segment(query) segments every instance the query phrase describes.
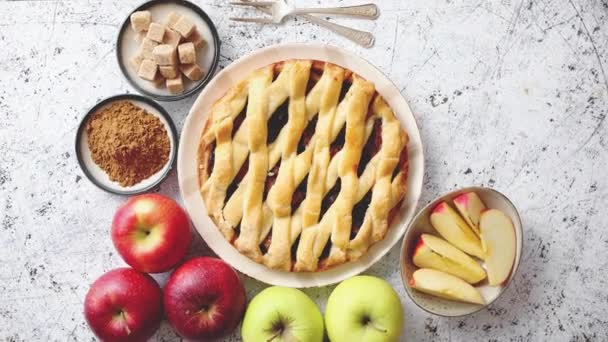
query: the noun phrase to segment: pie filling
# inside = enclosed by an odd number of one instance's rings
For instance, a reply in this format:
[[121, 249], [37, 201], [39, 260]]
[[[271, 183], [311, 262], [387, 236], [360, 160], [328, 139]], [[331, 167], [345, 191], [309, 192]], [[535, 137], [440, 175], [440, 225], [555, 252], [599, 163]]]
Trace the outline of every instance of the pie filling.
[[[375, 93], [370, 103], [366, 120], [373, 120], [373, 127], [367, 139], [364, 143], [357, 168], [357, 176], [360, 177], [371, 160], [381, 150], [383, 142], [382, 138], [383, 126], [382, 119], [378, 118], [371, 119], [373, 99], [379, 94]], [[267, 138], [266, 143], [269, 147], [278, 138], [281, 131], [288, 122], [290, 99], [288, 97], [271, 115], [267, 121]], [[350, 240], [354, 240], [362, 225], [372, 199], [373, 186], [352, 209], [352, 227], [350, 233]], [[208, 179], [214, 171], [216, 156], [216, 141], [205, 145], [200, 161], [207, 167], [201, 167], [201, 172], [206, 173], [200, 178]], [[314, 136], [319, 115], [315, 115], [306, 124], [297, 145], [297, 154], [304, 152]], [[249, 156], [245, 160], [228, 187], [224, 199], [224, 205], [230, 200], [249, 171]], [[323, 197], [318, 222], [322, 219], [327, 211], [337, 199], [341, 189], [341, 180], [339, 177], [333, 186]], [[299, 208], [306, 197], [308, 182], [307, 174], [294, 190], [291, 199], [291, 215]], [[262, 202], [266, 201], [268, 194], [276, 182], [281, 163], [280, 159], [275, 165], [268, 170], [265, 182]], [[312, 65], [306, 93], [310, 92], [322, 76], [325, 63], [314, 61]], [[344, 124], [335, 139], [331, 142], [329, 150], [331, 159], [345, 146], [346, 124]], [[400, 171], [404, 172], [406, 179], [408, 170], [408, 148], [404, 146], [399, 155], [399, 161], [392, 174], [391, 180], [395, 178]], [[342, 102], [352, 85], [352, 73], [346, 69], [345, 77], [341, 89], [338, 103]], [[329, 256], [332, 244], [329, 238], [319, 258], [318, 268], [322, 270], [332, 266], [325, 266], [325, 261]], [[238, 130], [246, 117], [247, 102], [243, 109], [233, 120], [232, 138]], [[258, 247], [264, 256], [269, 250], [272, 240], [272, 227]], [[387, 221], [390, 226], [402, 203], [402, 198], [389, 211]], [[297, 249], [300, 241], [299, 235], [291, 246], [292, 270], [296, 260]], [[274, 68], [274, 81], [282, 70], [284, 63], [277, 63]], [[232, 244], [237, 240], [240, 234], [240, 222], [234, 229], [235, 233], [231, 240]]]

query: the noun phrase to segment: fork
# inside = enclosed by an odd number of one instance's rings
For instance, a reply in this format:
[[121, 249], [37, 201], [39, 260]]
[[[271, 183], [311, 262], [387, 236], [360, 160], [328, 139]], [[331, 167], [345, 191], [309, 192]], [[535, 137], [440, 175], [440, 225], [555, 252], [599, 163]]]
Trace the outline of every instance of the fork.
[[[303, 14], [301, 17], [312, 23], [316, 24], [344, 37], [366, 48], [372, 48], [375, 42], [375, 38], [373, 34], [369, 32], [355, 29], [335, 23], [313, 15]], [[272, 13], [271, 9], [266, 7], [257, 7], [258, 10], [264, 13], [268, 14]], [[278, 1], [283, 2], [287, 1], [292, 7], [291, 0], [275, 0]], [[251, 3], [253, 0], [243, 0]]]
[[287, 16], [291, 16], [309, 14], [328, 14], [341, 15], [361, 18], [374, 20], [378, 18], [379, 14], [379, 8], [374, 4], [367, 4], [355, 6], [320, 8], [297, 8], [292, 4], [288, 4], [282, 1], [259, 1], [255, 2], [249, 1], [245, 2], [241, 1], [231, 2], [232, 5], [257, 7], [259, 9], [270, 9], [271, 18], [264, 17], [248, 18], [230, 18], [230, 20], [245, 22], [249, 22], [269, 24], [280, 24]]

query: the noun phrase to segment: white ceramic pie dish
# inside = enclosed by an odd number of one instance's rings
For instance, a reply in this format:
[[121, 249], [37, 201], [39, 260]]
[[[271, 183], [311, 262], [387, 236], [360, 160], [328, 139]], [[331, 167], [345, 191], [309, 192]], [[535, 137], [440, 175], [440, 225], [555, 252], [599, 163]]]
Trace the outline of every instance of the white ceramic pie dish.
[[[397, 88], [384, 74], [371, 64], [363, 59], [337, 47], [319, 44], [281, 44], [257, 50], [233, 63], [221, 71], [200, 94], [191, 109], [183, 127], [179, 145], [177, 170], [181, 195], [185, 206], [197, 230], [209, 246], [216, 254], [242, 273], [268, 284], [294, 287], [298, 288], [324, 286], [336, 283], [363, 272], [386, 254], [401, 238], [414, 215], [421, 191], [424, 171], [424, 161], [422, 143], [415, 119], [407, 103]], [[198, 173], [197, 154], [199, 141], [205, 120], [214, 102], [225, 94], [228, 89], [251, 72], [269, 64], [290, 59], [310, 59], [330, 62], [351, 70], [375, 84], [376, 89], [384, 98], [394, 111], [409, 136], [408, 152], [409, 162], [408, 190], [399, 213], [395, 218], [384, 240], [374, 244], [366, 254], [356, 261], [343, 264], [325, 271], [310, 273], [285, 272], [271, 269], [250, 259], [236, 250], [224, 237], [207, 214], [205, 205], [198, 189]]]

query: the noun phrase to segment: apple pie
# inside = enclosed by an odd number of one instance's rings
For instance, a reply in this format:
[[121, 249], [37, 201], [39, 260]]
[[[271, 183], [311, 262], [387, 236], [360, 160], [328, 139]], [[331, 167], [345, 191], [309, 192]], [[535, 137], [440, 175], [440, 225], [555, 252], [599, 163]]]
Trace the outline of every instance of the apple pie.
[[200, 191], [209, 215], [226, 239], [242, 254], [273, 269], [295, 272], [317, 272], [360, 258], [375, 243], [384, 238], [400, 207], [406, 191], [408, 171], [408, 137], [390, 107], [377, 92], [373, 84], [351, 71], [330, 63], [313, 60], [287, 60], [258, 69], [236, 84], [213, 105], [203, 130], [198, 149], [198, 171]]

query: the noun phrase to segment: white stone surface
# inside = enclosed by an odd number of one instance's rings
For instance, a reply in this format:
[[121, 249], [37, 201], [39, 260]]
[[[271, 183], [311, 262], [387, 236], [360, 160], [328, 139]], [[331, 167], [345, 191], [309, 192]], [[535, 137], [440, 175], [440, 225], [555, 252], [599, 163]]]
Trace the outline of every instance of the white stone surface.
[[[426, 174], [421, 205], [447, 190], [466, 185], [489, 185], [509, 195], [520, 210], [526, 230], [522, 264], [513, 284], [495, 305], [469, 317], [448, 319], [430, 315], [417, 308], [406, 296], [398, 273], [398, 246], [366, 273], [388, 279], [401, 296], [406, 315], [404, 341], [608, 341], [607, 317], [608, 221], [605, 214], [608, 203], [608, 139], [606, 117], [608, 109], [608, 3], [604, 0], [578, 0], [466, 1], [462, 0], [378, 1], [383, 15], [375, 22], [338, 19], [343, 23], [371, 31], [377, 36], [376, 46], [368, 51], [306, 22], [290, 20], [280, 27], [231, 23], [227, 17], [243, 14], [219, 0], [196, 0], [216, 23], [222, 40], [221, 61], [222, 68], [249, 51], [280, 42], [322, 42], [342, 46], [378, 65], [402, 90], [418, 120], [426, 152]], [[74, 136], [79, 120], [96, 101], [111, 95], [134, 91], [123, 78], [116, 62], [114, 46], [118, 27], [138, 2], [113, 0], [0, 2], [0, 221], [0, 341], [78, 341], [94, 339], [82, 316], [83, 299], [90, 283], [107, 270], [124, 265], [110, 243], [109, 228], [113, 212], [125, 198], [102, 192], [85, 179], [74, 156]], [[164, 105], [180, 128], [194, 98]], [[179, 198], [175, 171], [157, 191]], [[304, 291], [323, 307], [332, 287]], [[161, 342], [178, 339], [165, 322], [155, 338]], [[245, 279], [249, 299], [266, 285]], [[207, 253], [199, 237], [190, 254]], [[325, 4], [354, 4], [356, 0], [321, 2]], [[230, 340], [239, 340], [236, 332]]]

